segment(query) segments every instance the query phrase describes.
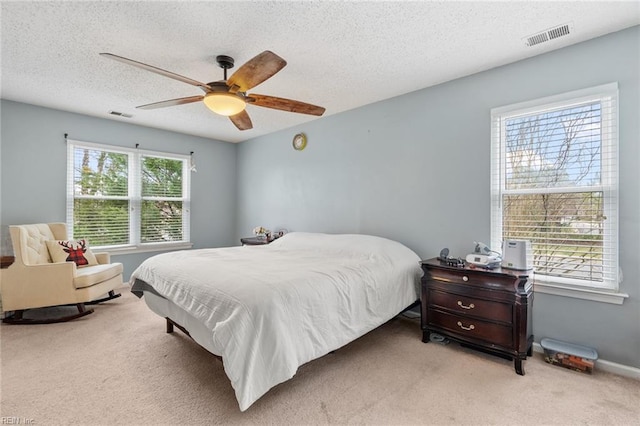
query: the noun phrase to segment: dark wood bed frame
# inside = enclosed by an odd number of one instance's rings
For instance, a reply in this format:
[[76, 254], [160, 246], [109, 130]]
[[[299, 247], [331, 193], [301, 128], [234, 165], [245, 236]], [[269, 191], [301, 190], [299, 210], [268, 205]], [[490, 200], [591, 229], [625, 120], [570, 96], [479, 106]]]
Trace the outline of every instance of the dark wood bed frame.
[[166, 333], [173, 333], [174, 329], [174, 326], [181, 330], [183, 333], [190, 337], [191, 337], [189, 331], [169, 318], [165, 316], [166, 322]]

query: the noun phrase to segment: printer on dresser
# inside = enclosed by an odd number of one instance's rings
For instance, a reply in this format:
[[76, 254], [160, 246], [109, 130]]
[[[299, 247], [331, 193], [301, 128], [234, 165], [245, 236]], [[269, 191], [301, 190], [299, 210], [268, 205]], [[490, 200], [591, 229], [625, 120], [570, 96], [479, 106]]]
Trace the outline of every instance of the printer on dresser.
[[448, 337], [459, 342], [481, 350], [512, 358], [516, 372], [521, 375], [525, 375], [522, 363], [532, 352], [533, 337], [531, 325], [533, 294], [532, 282], [528, 278], [527, 271], [516, 271], [498, 268], [491, 270], [467, 266], [453, 266], [435, 258], [421, 262], [424, 273], [422, 280], [421, 301], [421, 325], [423, 332], [423, 342], [428, 343], [432, 332]]

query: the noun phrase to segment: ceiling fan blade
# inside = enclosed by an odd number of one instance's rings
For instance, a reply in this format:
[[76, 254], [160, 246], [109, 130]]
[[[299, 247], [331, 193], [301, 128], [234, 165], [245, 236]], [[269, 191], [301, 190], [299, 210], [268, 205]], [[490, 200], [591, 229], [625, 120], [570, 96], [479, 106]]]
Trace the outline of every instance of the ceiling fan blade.
[[247, 100], [250, 104], [263, 107], [298, 113], [319, 116], [323, 115], [325, 108], [318, 106], [298, 101], [282, 98], [264, 95], [254, 94], [253, 93], [247, 96]]
[[252, 123], [250, 118], [245, 109], [239, 113], [229, 117], [235, 126], [240, 130], [248, 130], [253, 128]]
[[138, 106], [135, 108], [140, 109], [154, 109], [167, 107], [180, 105], [187, 104], [200, 101], [205, 97], [201, 95], [196, 95], [198, 96], [193, 96], [175, 99], [157, 102], [149, 104]]
[[229, 87], [237, 86], [239, 92], [245, 92], [263, 82], [274, 75], [288, 64], [284, 59], [272, 52], [267, 50], [256, 56], [241, 66], [227, 81]]
[[154, 66], [149, 65], [133, 60], [109, 53], [100, 53], [100, 55], [114, 60], [153, 72], [157, 74], [177, 80], [191, 85], [196, 86], [201, 88], [207, 92], [210, 90], [207, 84], [185, 77], [175, 73], [170, 72]]

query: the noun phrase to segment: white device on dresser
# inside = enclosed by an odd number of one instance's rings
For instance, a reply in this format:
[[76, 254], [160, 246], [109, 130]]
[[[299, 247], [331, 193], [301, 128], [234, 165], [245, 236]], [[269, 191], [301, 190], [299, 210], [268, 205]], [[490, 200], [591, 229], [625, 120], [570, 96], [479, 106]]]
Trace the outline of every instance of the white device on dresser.
[[533, 255], [530, 241], [526, 240], [504, 240], [502, 251], [502, 267], [517, 270], [528, 270], [533, 268]]
[[474, 252], [466, 256], [466, 262], [471, 264], [489, 269], [495, 268], [499, 266], [502, 260], [500, 254], [490, 249], [486, 244], [479, 242], [475, 242], [475, 247]]

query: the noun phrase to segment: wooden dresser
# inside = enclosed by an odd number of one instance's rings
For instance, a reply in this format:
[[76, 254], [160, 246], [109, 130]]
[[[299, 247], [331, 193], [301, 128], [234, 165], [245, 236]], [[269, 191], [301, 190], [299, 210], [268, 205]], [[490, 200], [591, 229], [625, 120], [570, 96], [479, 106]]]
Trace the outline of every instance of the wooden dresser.
[[430, 259], [421, 262], [424, 273], [422, 280], [421, 303], [421, 325], [423, 332], [423, 342], [429, 342], [431, 333], [436, 333], [480, 350], [513, 359], [516, 373], [525, 375], [522, 363], [531, 353], [533, 341], [531, 322], [533, 295], [532, 283], [528, 278], [526, 271], [517, 271], [498, 268], [490, 270], [467, 266], [459, 267], [447, 265], [436, 259]]

